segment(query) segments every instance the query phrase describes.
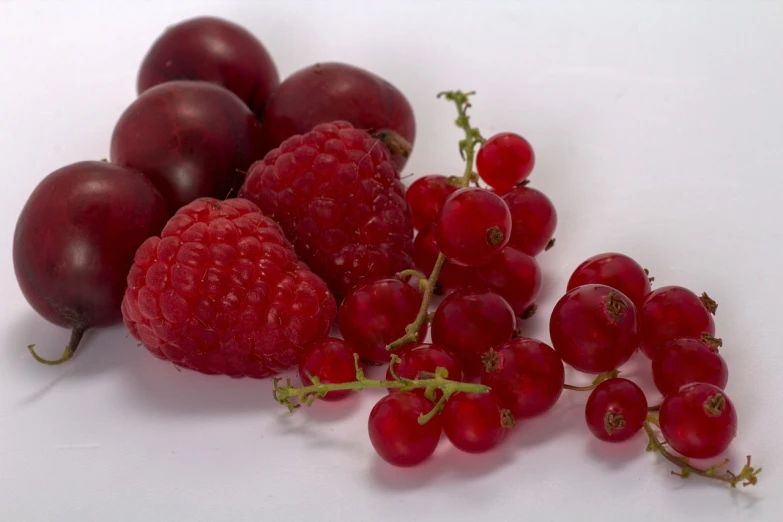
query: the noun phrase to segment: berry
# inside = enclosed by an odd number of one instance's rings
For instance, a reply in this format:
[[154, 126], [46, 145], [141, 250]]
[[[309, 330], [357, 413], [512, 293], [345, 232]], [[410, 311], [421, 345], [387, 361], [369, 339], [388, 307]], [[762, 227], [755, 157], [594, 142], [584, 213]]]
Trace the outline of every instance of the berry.
[[544, 251], [551, 242], [557, 223], [557, 214], [552, 202], [541, 191], [525, 186], [520, 186], [513, 189], [502, 197], [509, 209], [512, 219], [511, 235], [509, 245], [531, 256], [535, 256]]
[[123, 318], [132, 335], [157, 357], [205, 374], [224, 374], [234, 377], [264, 378], [291, 368], [298, 362], [303, 346], [325, 336], [336, 314], [336, 304], [323, 281], [296, 258], [292, 247], [277, 224], [260, 213], [255, 205], [244, 199], [218, 200], [205, 197], [183, 207], [168, 221], [160, 236], [147, 239], [136, 252], [135, 261], [127, 277], [127, 289], [122, 305]]
[[197, 17], [170, 26], [160, 35], [146, 54], [140, 68], [137, 81], [137, 90], [139, 94], [158, 84], [174, 80], [200, 80], [220, 85], [235, 93], [258, 117], [262, 115], [267, 98], [279, 83], [278, 71], [268, 52], [255, 36], [237, 24], [216, 17]]
[[641, 430], [647, 416], [648, 406], [646, 398], [642, 390], [630, 380], [622, 378], [613, 378], [602, 382], [592, 391], [586, 403], [585, 416], [587, 425], [590, 430], [598, 439], [608, 442], [620, 442], [628, 439]]
[[617, 253], [603, 253], [591, 257], [579, 265], [575, 270], [568, 281], [567, 290], [586, 284], [601, 284], [609, 286], [624, 294], [631, 299], [637, 308], [641, 308], [646, 297], [651, 292], [651, 284], [648, 274], [638, 263], [628, 256]]
[[712, 316], [717, 305], [705, 294], [700, 298], [688, 289], [678, 286], [665, 286], [650, 293], [639, 311], [640, 337], [642, 350], [649, 358], [654, 359], [658, 351], [670, 341], [680, 338], [701, 338], [702, 334], [715, 335], [715, 325]]
[[[316, 341], [307, 346], [301, 356], [298, 371], [302, 383], [305, 387], [314, 384], [310, 376], [317, 377], [321, 384], [333, 384], [351, 382], [355, 380], [356, 374], [354, 355], [354, 350], [344, 340], [336, 338], [324, 338]], [[342, 399], [351, 394], [351, 390], [334, 390], [319, 398], [328, 401], [336, 401]]]
[[725, 388], [728, 380], [728, 369], [725, 361], [717, 351], [721, 341], [706, 335], [704, 339], [682, 338], [671, 341], [658, 351], [652, 362], [653, 378], [656, 386], [664, 396], [675, 392], [684, 385], [696, 382], [702, 382], [711, 384], [721, 389]]
[[464, 289], [456, 291], [445, 298], [435, 312], [431, 325], [433, 343], [443, 345], [449, 349], [459, 358], [466, 376], [473, 377], [480, 375], [483, 364], [481, 358], [488, 350], [505, 342], [511, 338], [515, 327], [515, 316], [509, 304], [500, 295], [485, 289]]
[[392, 465], [403, 467], [413, 466], [421, 463], [433, 454], [439, 442], [442, 429], [441, 416], [437, 415], [424, 424], [418, 422], [419, 416], [428, 413], [433, 407], [432, 403], [421, 395], [410, 392], [401, 392], [383, 396], [370, 412], [368, 423], [370, 441], [379, 456]]
[[559, 356], [550, 346], [538, 340], [526, 338], [514, 338], [494, 349], [490, 349], [483, 357], [484, 367], [480, 381], [494, 390], [497, 394], [504, 408], [509, 409], [516, 418], [524, 418], [536, 416], [544, 413], [553, 407], [561, 395], [564, 385], [564, 366]]
[[[485, 286], [479, 280], [476, 268], [460, 266], [447, 259], [442, 268], [437, 283], [443, 291], [448, 292], [458, 289], [476, 286]], [[426, 274], [431, 274], [440, 253], [434, 235], [434, 225], [429, 225], [417, 234], [414, 242], [413, 259], [417, 268]]]
[[542, 275], [540, 267], [534, 257], [525, 254], [514, 248], [508, 246], [488, 264], [477, 268], [479, 280], [488, 288], [499, 294], [510, 304], [516, 315], [523, 316], [534, 303], [542, 287]]
[[[410, 285], [396, 278], [388, 278], [369, 281], [358, 285], [345, 298], [339, 310], [338, 321], [340, 331], [347, 342], [353, 346], [363, 359], [376, 363], [389, 362], [391, 355], [386, 349], [387, 345], [406, 334], [406, 326], [414, 322], [422, 304], [422, 296]], [[419, 342], [423, 341], [428, 330], [425, 323], [419, 331]]]
[[493, 135], [481, 145], [476, 158], [476, 166], [480, 177], [490, 186], [500, 192], [505, 192], [526, 179], [532, 171], [535, 163], [535, 155], [530, 143], [521, 136], [508, 132]]
[[[460, 381], [464, 378], [461, 365], [457, 358], [445, 347], [432, 344], [420, 344], [404, 351], [398, 355], [400, 359], [393, 367], [396, 377], [414, 380], [432, 378], [437, 368], [444, 368], [448, 373], [447, 379], [454, 381]], [[390, 368], [386, 374], [386, 380], [394, 380]], [[439, 399], [443, 393], [436, 389], [435, 400]], [[389, 393], [398, 393], [398, 388], [390, 388]]]
[[68, 165], [51, 173], [38, 184], [25, 204], [17, 220], [13, 243], [13, 259], [15, 275], [24, 297], [37, 313], [50, 322], [74, 330], [71, 344], [64, 356], [65, 360], [75, 350], [84, 331], [89, 327], [110, 325], [121, 320], [120, 305], [124, 294], [127, 274], [132, 264], [136, 250], [148, 236], [158, 233], [164, 226], [167, 216], [165, 201], [149, 180], [139, 173], [105, 162], [85, 161]]
[[200, 197], [226, 198], [231, 191], [239, 188], [243, 178], [242, 174], [258, 156], [260, 149], [260, 126], [253, 113], [237, 96], [220, 86], [199, 81], [173, 81], [158, 85], [144, 92], [123, 112], [116, 124], [111, 139], [111, 162], [137, 170], [149, 177], [167, 201], [170, 213]]
[[598, 373], [607, 372], [615, 369], [627, 361], [638, 347], [638, 336], [636, 312], [635, 307], [628, 297], [614, 289], [604, 285], [583, 285], [568, 292], [557, 302], [550, 319], [550, 333], [553, 346], [565, 363], [584, 373]]
[[302, 260], [326, 281], [330, 289], [338, 296], [344, 296], [358, 283], [366, 278], [389, 277], [412, 266], [411, 257], [413, 232], [410, 222], [410, 209], [404, 198], [404, 189], [397, 172], [389, 161], [389, 151], [363, 130], [355, 129], [347, 122], [335, 122], [317, 126], [305, 134], [291, 137], [252, 166], [239, 195], [255, 202], [265, 214], [279, 222]]
[[[413, 145], [415, 138], [416, 128], [413, 110], [408, 100], [395, 86], [371, 72], [348, 64], [331, 62], [311, 65], [289, 75], [270, 96], [263, 115], [265, 142], [268, 149], [278, 147], [291, 136], [307, 133], [316, 125], [344, 119], [359, 129], [371, 130], [387, 129], [395, 131]], [[396, 156], [391, 159], [397, 170], [401, 170], [407, 160], [404, 156]]]
[[733, 404], [721, 389], [709, 383], [692, 383], [682, 387], [677, 391], [666, 396], [662, 402], [659, 414], [660, 429], [665, 439], [674, 450], [689, 458], [709, 458], [714, 457], [725, 451], [736, 434], [737, 418]]
[[483, 453], [497, 446], [505, 439], [507, 434], [514, 425], [514, 418], [508, 410], [503, 409], [500, 400], [493, 390], [483, 393], [473, 393], [457, 392], [449, 398], [442, 413], [442, 420], [443, 430], [450, 441], [457, 449], [471, 453]]
[[411, 217], [414, 228], [421, 231], [434, 222], [441, 207], [446, 198], [458, 189], [458, 187], [450, 183], [447, 177], [439, 175], [428, 175], [417, 180], [407, 189], [405, 197], [411, 208]]
[[473, 187], [460, 189], [447, 198], [443, 204], [436, 219], [434, 232], [438, 247], [445, 256], [456, 264], [472, 267], [486, 264], [508, 244], [511, 231], [511, 217], [508, 207], [499, 196], [483, 189]]

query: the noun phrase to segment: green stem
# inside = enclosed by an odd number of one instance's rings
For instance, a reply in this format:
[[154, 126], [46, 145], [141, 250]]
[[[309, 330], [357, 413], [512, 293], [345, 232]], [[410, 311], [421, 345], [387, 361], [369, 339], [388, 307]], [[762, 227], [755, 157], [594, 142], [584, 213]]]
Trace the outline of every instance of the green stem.
[[72, 331], [69, 343], [66, 347], [61, 356], [56, 359], [47, 359], [40, 356], [35, 349], [35, 345], [27, 345], [28, 350], [34, 359], [41, 364], [50, 365], [59, 365], [71, 359], [79, 345], [83, 336], [87, 329], [84, 327], [75, 327]]
[[[447, 100], [454, 102], [457, 108], [458, 116], [454, 124], [465, 132], [465, 138], [459, 141], [459, 150], [465, 161], [465, 168], [462, 177], [450, 180], [450, 184], [459, 188], [466, 188], [471, 182], [479, 179], [473, 169], [476, 147], [484, 141], [479, 131], [471, 126], [467, 110], [471, 106], [468, 98], [476, 92], [449, 91], [438, 94], [438, 98], [443, 97]], [[441, 253], [438, 257], [429, 278], [420, 278], [419, 285], [423, 292], [422, 302], [418, 314], [414, 321], [406, 327], [406, 333], [401, 337], [386, 346], [386, 350], [395, 350], [407, 344], [416, 342], [421, 328], [426, 321], [430, 303], [436, 287], [440, 273], [446, 260], [445, 256]], [[405, 270], [401, 274], [415, 275], [415, 271]]]
[[[308, 386], [298, 387], [293, 386], [288, 378], [285, 385], [280, 385], [281, 378], [275, 378], [273, 396], [277, 402], [288, 407], [292, 412], [303, 404], [310, 406], [316, 398], [325, 396], [329, 391], [348, 390], [358, 391], [368, 388], [393, 388], [405, 391], [416, 389], [439, 389], [443, 394], [441, 400], [433, 407], [436, 412], [440, 410], [447, 399], [453, 394], [458, 392], [477, 393], [484, 393], [490, 390], [486, 385], [447, 380], [447, 372], [440, 368], [430, 377], [423, 379], [407, 379], [398, 377], [391, 371], [396, 380], [379, 380], [367, 379], [359, 364], [359, 357], [355, 354], [356, 381], [341, 383], [320, 383], [317, 378], [310, 378], [314, 383]], [[390, 367], [399, 362], [399, 356], [393, 355]], [[298, 402], [291, 401], [294, 397]], [[436, 413], [432, 413], [427, 420]]]
[[591, 385], [583, 386], [579, 386], [564, 384], [564, 389], [575, 391], [591, 391], [597, 387], [601, 383], [609, 379], [615, 378], [619, 375], [619, 371], [615, 369], [609, 372], [605, 372], [600, 374], [596, 377]]
[[691, 475], [696, 475], [724, 482], [729, 484], [734, 489], [739, 482], [744, 486], [757, 484], [757, 475], [762, 472], [761, 468], [756, 469], [751, 466], [751, 457], [747, 456], [746, 463], [739, 473], [735, 474], [728, 470], [720, 471], [728, 464], [728, 460], [706, 469], [702, 469], [692, 466], [687, 459], [674, 455], [667, 450], [662, 442], [658, 439], [652, 426], [653, 419], [649, 419], [644, 423], [643, 428], [649, 439], [647, 450], [660, 453], [668, 461], [680, 468], [680, 472], [671, 471], [673, 475], [686, 479]]

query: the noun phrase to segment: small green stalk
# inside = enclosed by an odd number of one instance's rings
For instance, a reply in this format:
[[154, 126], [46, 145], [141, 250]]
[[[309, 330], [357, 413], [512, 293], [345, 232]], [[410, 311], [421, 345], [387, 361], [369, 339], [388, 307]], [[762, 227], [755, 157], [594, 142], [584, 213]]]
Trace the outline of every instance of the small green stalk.
[[317, 377], [312, 377], [313, 385], [296, 388], [288, 378], [285, 385], [280, 384], [281, 378], [275, 378], [273, 396], [276, 401], [285, 406], [292, 412], [303, 404], [309, 406], [314, 402], [316, 398], [325, 396], [329, 391], [348, 390], [357, 391], [368, 388], [395, 388], [405, 392], [415, 389], [424, 389], [428, 396], [434, 396], [435, 390], [441, 390], [442, 396], [431, 411], [419, 417], [419, 423], [424, 424], [442, 410], [445, 403], [451, 395], [458, 392], [475, 393], [486, 393], [490, 388], [484, 385], [448, 380], [448, 373], [446, 369], [439, 367], [434, 374], [428, 375], [422, 379], [408, 379], [397, 376], [393, 367], [401, 359], [394, 353], [390, 363], [390, 371], [394, 380], [374, 380], [366, 378], [359, 362], [359, 357], [355, 353], [356, 380], [351, 382], [330, 384], [320, 383]]
[[[475, 182], [479, 179], [473, 169], [475, 152], [478, 145], [484, 142], [479, 130], [471, 126], [467, 110], [471, 105], [468, 99], [476, 92], [448, 91], [438, 94], [438, 99], [442, 97], [449, 101], [454, 102], [457, 108], [458, 116], [455, 122], [456, 126], [463, 130], [465, 134], [465, 138], [459, 141], [459, 150], [461, 155], [465, 160], [465, 169], [462, 177], [450, 179], [450, 184], [458, 188], [466, 188], [471, 182]], [[406, 327], [406, 333], [401, 337], [386, 346], [386, 350], [395, 350], [409, 343], [416, 342], [421, 328], [426, 321], [431, 300], [435, 290], [440, 273], [446, 260], [445, 256], [440, 253], [429, 277], [419, 279], [419, 286], [423, 293], [422, 304], [415, 320]], [[415, 274], [411, 271], [406, 270], [400, 274], [408, 277]]]
[[609, 372], [605, 372], [598, 375], [594, 380], [591, 385], [583, 386], [579, 386], [564, 384], [564, 389], [575, 391], [591, 391], [595, 389], [599, 384], [605, 381], [610, 379], [615, 378], [619, 375], [619, 371], [615, 369]]
[[757, 476], [763, 469], [751, 467], [751, 456], [747, 456], [746, 463], [738, 474], [723, 469], [728, 464], [728, 460], [705, 469], [701, 469], [691, 465], [687, 459], [670, 453], [665, 447], [665, 443], [659, 440], [652, 426], [658, 426], [658, 413], [648, 415], [643, 428], [649, 439], [647, 451], [658, 452], [671, 463], [680, 468], [680, 472], [674, 471], [670, 473], [685, 479], [690, 476], [695, 475], [728, 483], [733, 489], [741, 482], [743, 486], [756, 485], [758, 480]]

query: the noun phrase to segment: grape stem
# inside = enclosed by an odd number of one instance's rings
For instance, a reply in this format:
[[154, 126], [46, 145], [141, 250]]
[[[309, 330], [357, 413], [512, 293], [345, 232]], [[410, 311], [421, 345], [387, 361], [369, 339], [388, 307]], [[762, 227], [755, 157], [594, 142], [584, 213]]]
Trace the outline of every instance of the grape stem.
[[[465, 134], [465, 138], [459, 141], [459, 151], [465, 162], [465, 169], [462, 177], [450, 179], [450, 184], [458, 188], [465, 188], [472, 182], [477, 182], [478, 177], [473, 169], [476, 147], [485, 141], [478, 129], [472, 127], [466, 110], [471, 107], [469, 99], [476, 92], [447, 91], [440, 93], [436, 96], [454, 102], [457, 108], [458, 116], [455, 122], [456, 126], [463, 130]], [[420, 309], [415, 320], [406, 327], [406, 334], [386, 346], [386, 350], [395, 350], [409, 343], [416, 342], [421, 328], [426, 321], [430, 303], [436, 287], [440, 273], [446, 260], [445, 256], [440, 253], [429, 277], [419, 279], [419, 286], [423, 293], [422, 301]], [[412, 275], [410, 271], [403, 271], [402, 274]]]
[[583, 386], [579, 386], [564, 384], [564, 389], [575, 391], [591, 391], [597, 387], [601, 383], [609, 379], [615, 378], [619, 375], [619, 371], [615, 369], [611, 371], [602, 373], [597, 376], [594, 380], [591, 385]]
[[71, 359], [79, 345], [83, 336], [87, 329], [86, 327], [75, 327], [72, 331], [70, 341], [59, 358], [55, 359], [48, 359], [44, 358], [37, 353], [34, 344], [29, 345], [27, 346], [28, 350], [34, 359], [41, 364], [50, 365], [59, 365]]
[[431, 411], [419, 417], [419, 423], [424, 424], [442, 409], [449, 397], [456, 392], [477, 393], [483, 393], [488, 392], [490, 388], [485, 385], [448, 380], [448, 371], [444, 368], [440, 367], [432, 374], [423, 375], [421, 379], [409, 379], [397, 376], [393, 368], [401, 359], [395, 354], [391, 354], [390, 371], [394, 380], [375, 380], [366, 378], [359, 362], [359, 356], [355, 354], [356, 381], [342, 383], [321, 383], [317, 377], [311, 377], [313, 384], [301, 387], [294, 387], [288, 378], [284, 386], [280, 384], [282, 378], [276, 377], [274, 381], [273, 397], [279, 403], [287, 407], [292, 412], [302, 405], [310, 406], [316, 398], [325, 396], [329, 391], [348, 390], [358, 391], [368, 388], [393, 388], [403, 391], [409, 391], [415, 389], [424, 389], [426, 395], [433, 397], [436, 390], [440, 390], [443, 394]]
[[747, 456], [746, 463], [738, 474], [723, 469], [728, 463], [728, 458], [719, 464], [703, 469], [698, 468], [690, 464], [688, 459], [672, 454], [665, 448], [664, 443], [659, 440], [652, 426], [658, 424], [657, 414], [650, 414], [643, 426], [649, 440], [647, 451], [658, 452], [671, 463], [680, 468], [680, 472], [672, 471], [671, 473], [684, 479], [690, 476], [695, 475], [728, 483], [732, 488], [736, 488], [737, 484], [742, 483], [743, 486], [756, 485], [758, 480], [757, 476], [763, 469], [751, 467], [751, 456]]

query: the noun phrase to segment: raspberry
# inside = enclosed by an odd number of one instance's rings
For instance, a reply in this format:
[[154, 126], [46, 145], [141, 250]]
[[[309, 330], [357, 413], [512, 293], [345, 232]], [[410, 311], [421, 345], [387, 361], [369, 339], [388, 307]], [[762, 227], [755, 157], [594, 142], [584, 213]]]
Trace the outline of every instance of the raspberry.
[[388, 149], [362, 129], [355, 129], [349, 122], [338, 121], [315, 126], [311, 132], [289, 138], [250, 168], [240, 195], [256, 203], [264, 213], [279, 222], [301, 259], [325, 280], [330, 289], [338, 296], [344, 296], [360, 281], [370, 277], [389, 277], [412, 266], [413, 233], [410, 208], [405, 198], [405, 190], [391, 161]]
[[170, 219], [160, 236], [147, 239], [138, 250], [127, 279], [128, 285], [122, 305], [124, 320], [132, 335], [143, 343], [157, 357], [205, 374], [224, 374], [234, 377], [263, 378], [293, 367], [297, 362], [303, 346], [326, 335], [336, 314], [336, 303], [322, 280], [297, 259], [292, 247], [277, 224], [260, 213], [255, 205], [244, 199], [221, 201], [206, 197], [183, 207]]

